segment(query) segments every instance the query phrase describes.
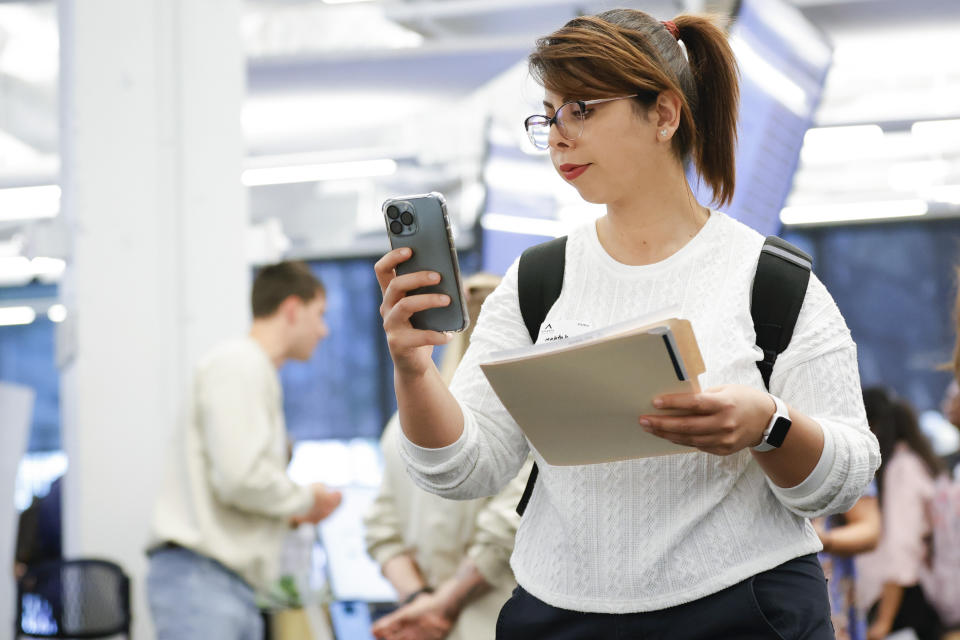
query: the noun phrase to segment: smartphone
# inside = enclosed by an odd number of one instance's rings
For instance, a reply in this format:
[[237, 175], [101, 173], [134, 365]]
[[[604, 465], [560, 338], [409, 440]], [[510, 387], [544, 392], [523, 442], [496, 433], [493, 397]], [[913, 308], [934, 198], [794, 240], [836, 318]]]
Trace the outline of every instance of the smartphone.
[[417, 329], [460, 332], [468, 328], [469, 318], [463, 292], [459, 267], [444, 196], [437, 192], [392, 198], [383, 203], [382, 209], [392, 249], [407, 247], [412, 249], [412, 257], [396, 267], [397, 276], [420, 271], [436, 271], [442, 276], [438, 284], [411, 290], [408, 295], [431, 293], [447, 294], [452, 302], [448, 306], [416, 312], [411, 317], [411, 323]]

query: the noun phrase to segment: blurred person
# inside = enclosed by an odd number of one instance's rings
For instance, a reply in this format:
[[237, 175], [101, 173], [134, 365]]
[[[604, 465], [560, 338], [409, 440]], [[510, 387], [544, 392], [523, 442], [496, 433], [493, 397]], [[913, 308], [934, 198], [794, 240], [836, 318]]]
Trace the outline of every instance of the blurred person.
[[262, 268], [254, 280], [251, 298], [253, 322], [248, 336], [220, 344], [198, 363], [186, 403], [186, 416], [175, 432], [172, 451], [154, 513], [149, 551], [148, 597], [159, 640], [262, 640], [264, 626], [253, 596], [276, 577], [281, 545], [288, 527], [306, 523], [316, 523], [331, 513], [341, 501], [341, 493], [327, 490], [323, 485], [298, 486], [287, 475], [287, 441], [278, 368], [288, 359], [307, 361], [328, 331], [324, 318], [326, 299], [324, 287], [303, 262], [284, 262]]
[[[397, 442], [399, 423], [395, 414], [385, 429], [381, 441], [384, 460], [384, 474], [379, 492], [364, 520], [367, 548], [397, 592], [401, 605], [396, 611], [380, 619], [373, 627], [374, 636], [385, 639], [401, 638], [412, 640], [487, 640], [494, 635], [497, 615], [516, 585], [509, 563], [519, 519], [516, 508], [522, 494], [529, 465], [499, 494], [493, 497], [462, 501], [447, 500], [418, 488], [406, 473]], [[501, 279], [489, 274], [477, 274], [464, 280], [471, 326], [447, 346], [443, 354], [440, 369], [443, 379], [449, 382], [467, 346], [482, 303]]]
[[65, 476], [61, 475], [52, 482], [47, 493], [39, 497], [35, 497], [29, 506], [20, 514], [18, 521], [14, 569], [15, 578], [19, 580], [26, 572], [27, 568], [31, 565], [62, 558], [62, 483]]
[[[532, 144], [548, 150], [555, 169], [586, 201], [606, 205], [605, 215], [572, 231], [566, 240], [563, 287], [545, 320], [603, 327], [675, 305], [694, 326], [706, 366], [702, 393], [659, 396], [653, 403], [667, 414], [638, 416], [638, 429], [699, 451], [592, 465], [547, 465], [494, 394], [479, 365], [491, 353], [532, 344], [520, 307], [517, 261], [486, 302], [464, 358], [448, 390], [431, 358], [433, 347], [450, 341], [446, 334], [414, 329], [411, 314], [450, 303], [444, 295], [407, 295], [438, 280], [434, 271], [397, 275], [395, 269], [412, 255], [405, 249], [391, 250], [374, 266], [383, 294], [382, 310], [399, 408], [401, 453], [416, 484], [445, 497], [466, 499], [498, 493], [513, 479], [532, 452], [540, 473], [519, 527], [511, 563], [519, 586], [499, 613], [497, 639], [630, 637], [711, 638], [833, 638], [826, 584], [816, 553], [823, 547], [808, 518], [849, 510], [864, 491], [879, 464], [879, 451], [863, 412], [855, 346], [840, 312], [821, 281], [811, 276], [793, 336], [765, 388], [750, 307], [750, 290], [764, 238], [736, 220], [698, 204], [684, 170], [689, 160], [721, 206], [734, 198], [738, 91], [736, 61], [723, 30], [708, 16], [682, 15], [664, 23], [638, 10], [619, 9], [577, 18], [537, 42], [529, 66], [545, 89], [544, 110], [525, 121]], [[769, 437], [776, 424], [791, 425], [783, 442]]]
[[[30, 505], [19, 515], [15, 550], [14, 573], [15, 581], [19, 584], [31, 568], [47, 562], [62, 560], [63, 556], [62, 537], [62, 483], [65, 476], [61, 475], [52, 482], [47, 493], [42, 496], [35, 496]], [[35, 628], [56, 628], [56, 617], [55, 612], [62, 611], [63, 596], [59, 574], [55, 574], [30, 588], [46, 602], [42, 606], [33, 606], [30, 616], [34, 616]]]
[[[946, 388], [941, 405], [941, 412], [946, 420], [952, 424], [956, 429], [960, 430], [960, 385], [954, 378]], [[960, 450], [957, 450], [943, 457], [947, 471], [954, 480], [960, 481]]]
[[929, 538], [932, 531], [929, 509], [935, 490], [935, 479], [943, 470], [942, 462], [933, 452], [930, 444], [920, 430], [912, 406], [882, 388], [874, 387], [863, 390], [868, 422], [879, 442], [882, 462], [876, 476], [883, 526], [881, 538], [876, 550], [857, 557], [858, 580], [857, 592], [863, 606], [868, 609], [868, 640], [881, 640], [894, 631], [911, 628], [920, 640], [940, 640], [941, 626], [938, 614], [931, 605], [920, 583], [930, 559]]
[[872, 482], [862, 497], [845, 513], [819, 518], [813, 522], [823, 546], [823, 551], [818, 555], [826, 577], [832, 612], [834, 630], [837, 640], [865, 640], [867, 636], [866, 618], [858, 604], [856, 593], [856, 572], [854, 556], [875, 549], [881, 534], [881, 516], [878, 504], [876, 484]]

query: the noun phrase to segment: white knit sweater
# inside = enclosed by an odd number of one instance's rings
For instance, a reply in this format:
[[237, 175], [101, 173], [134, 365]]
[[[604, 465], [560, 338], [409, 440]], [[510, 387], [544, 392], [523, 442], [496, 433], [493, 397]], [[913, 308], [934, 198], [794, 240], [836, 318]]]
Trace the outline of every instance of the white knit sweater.
[[[782, 490], [771, 483], [746, 449], [725, 458], [700, 452], [603, 464], [566, 467], [550, 466], [533, 450], [541, 474], [519, 529], [511, 563], [519, 585], [549, 604], [571, 610], [618, 613], [658, 610], [701, 598], [800, 555], [822, 549], [808, 518], [849, 509], [875, 474], [879, 461], [879, 448], [865, 421], [854, 342], [833, 300], [817, 277], [811, 278], [792, 341], [776, 363], [770, 391], [821, 425], [827, 442], [818, 468], [799, 486]], [[593, 224], [575, 230], [567, 241], [564, 289], [545, 322], [601, 327], [674, 305], [693, 325], [707, 370], [699, 380], [704, 390], [724, 383], [764, 387], [755, 362], [760, 359], [749, 308], [752, 282], [763, 237], [722, 213], [714, 212], [695, 238], [671, 257], [649, 266], [627, 266], [614, 261], [601, 247]], [[494, 494], [515, 475], [530, 450], [528, 441], [494, 394], [478, 365], [491, 352], [531, 344], [518, 307], [516, 262], [500, 286], [487, 300], [452, 387], [464, 414], [464, 433], [456, 443], [441, 449], [423, 449], [401, 437], [401, 448], [414, 481], [428, 490], [455, 499]]]

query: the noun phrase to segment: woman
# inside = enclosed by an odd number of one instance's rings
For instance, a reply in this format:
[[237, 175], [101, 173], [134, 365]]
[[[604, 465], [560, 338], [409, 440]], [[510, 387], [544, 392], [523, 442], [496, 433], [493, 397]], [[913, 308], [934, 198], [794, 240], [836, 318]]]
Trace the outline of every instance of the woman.
[[920, 584], [929, 555], [928, 538], [932, 530], [927, 508], [935, 492], [934, 478], [943, 471], [943, 465], [920, 430], [913, 409], [902, 400], [894, 398], [882, 388], [870, 388], [863, 391], [868, 421], [879, 442], [883, 462], [877, 474], [877, 481], [883, 525], [881, 540], [876, 551], [858, 557], [858, 591], [864, 605], [870, 608], [867, 639], [880, 640], [898, 629], [912, 628], [920, 640], [939, 640], [941, 629], [937, 614], [928, 602]]
[[[732, 199], [738, 92], [734, 57], [723, 33], [708, 17], [685, 15], [663, 24], [642, 12], [624, 9], [578, 18], [539, 42], [530, 59], [532, 73], [545, 86], [545, 114], [526, 121], [533, 142], [547, 144], [554, 167], [589, 202], [606, 204], [606, 215], [568, 236], [564, 288], [545, 321], [597, 328], [675, 304], [693, 325], [706, 366], [700, 394], [661, 397], [658, 407], [675, 415], [638, 416], [638, 427], [699, 452], [587, 466], [551, 467], [533, 450], [541, 474], [520, 525], [511, 562], [519, 585], [500, 613], [497, 638], [822, 638], [833, 638], [824, 577], [814, 554], [822, 547], [808, 518], [849, 509], [864, 490], [879, 463], [877, 446], [863, 416], [854, 345], [836, 306], [820, 282], [812, 277], [791, 343], [778, 362], [767, 394], [755, 363], [759, 358], [749, 307], [750, 286], [763, 238], [742, 224], [696, 203], [683, 171], [688, 158], [721, 204]], [[525, 437], [490, 388], [478, 365], [489, 353], [531, 343], [518, 307], [516, 262], [486, 302], [468, 350], [448, 392], [430, 358], [432, 347], [450, 339], [443, 334], [413, 330], [408, 319], [414, 311], [448, 304], [443, 296], [405, 294], [437, 279], [430, 271], [396, 277], [394, 268], [410, 256], [403, 248], [386, 254], [375, 267], [385, 298], [381, 310], [392, 356], [402, 432], [401, 451], [417, 483], [446, 497], [465, 498], [496, 493], [518, 470], [531, 450]], [[778, 413], [793, 421], [781, 448], [755, 450]]]

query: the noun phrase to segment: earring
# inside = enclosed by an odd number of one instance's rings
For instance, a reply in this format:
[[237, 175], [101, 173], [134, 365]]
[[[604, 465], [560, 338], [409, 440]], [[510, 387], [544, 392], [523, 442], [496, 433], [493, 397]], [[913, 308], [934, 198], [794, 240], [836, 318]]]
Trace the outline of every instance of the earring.
[[666, 129], [661, 129], [659, 133], [661, 137], [666, 137], [668, 130]]

